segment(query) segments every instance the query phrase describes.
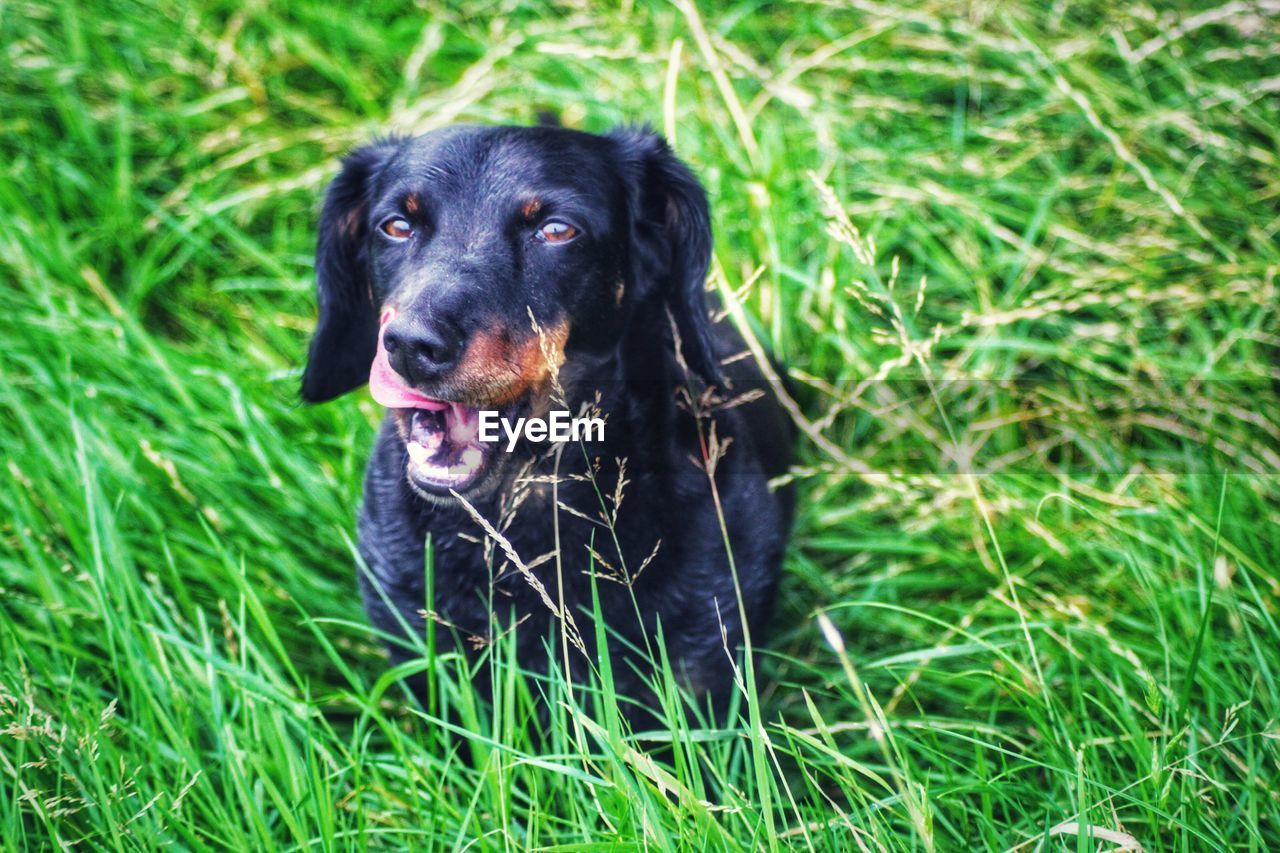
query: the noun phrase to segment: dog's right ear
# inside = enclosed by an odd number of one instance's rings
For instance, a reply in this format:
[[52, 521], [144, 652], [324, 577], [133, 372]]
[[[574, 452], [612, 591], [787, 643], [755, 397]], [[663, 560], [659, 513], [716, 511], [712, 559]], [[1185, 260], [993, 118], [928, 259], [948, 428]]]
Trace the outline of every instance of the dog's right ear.
[[359, 148], [344, 158], [342, 170], [329, 186], [320, 220], [315, 262], [318, 305], [318, 318], [302, 380], [301, 395], [308, 402], [324, 402], [354, 389], [367, 382], [377, 343], [378, 319], [369, 268], [367, 212], [371, 179], [398, 146], [392, 140]]

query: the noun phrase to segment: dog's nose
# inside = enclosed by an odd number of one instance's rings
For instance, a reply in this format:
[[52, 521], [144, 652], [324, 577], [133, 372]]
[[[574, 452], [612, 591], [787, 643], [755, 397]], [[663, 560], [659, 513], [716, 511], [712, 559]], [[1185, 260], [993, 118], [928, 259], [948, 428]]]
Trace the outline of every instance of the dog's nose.
[[383, 338], [383, 344], [391, 367], [412, 384], [428, 383], [438, 378], [454, 367], [462, 353], [463, 343], [460, 335], [447, 324], [418, 322], [405, 315], [400, 315], [387, 326]]

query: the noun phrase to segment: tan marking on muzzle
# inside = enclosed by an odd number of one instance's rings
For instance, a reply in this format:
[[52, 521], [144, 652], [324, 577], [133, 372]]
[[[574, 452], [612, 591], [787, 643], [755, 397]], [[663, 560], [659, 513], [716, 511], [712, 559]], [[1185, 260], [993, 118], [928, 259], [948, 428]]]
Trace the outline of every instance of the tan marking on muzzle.
[[517, 341], [508, 329], [487, 330], [472, 336], [457, 372], [457, 381], [471, 403], [500, 406], [511, 403], [527, 392], [542, 396], [550, 385], [550, 378], [565, 362], [564, 350], [569, 334], [568, 320], [562, 320], [555, 325], [542, 330], [542, 336], [531, 330]]

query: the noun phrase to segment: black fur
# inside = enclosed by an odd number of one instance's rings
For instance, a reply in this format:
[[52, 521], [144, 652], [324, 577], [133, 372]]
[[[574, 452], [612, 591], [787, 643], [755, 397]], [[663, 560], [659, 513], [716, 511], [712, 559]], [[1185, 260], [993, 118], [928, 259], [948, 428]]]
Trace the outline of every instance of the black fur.
[[390, 144], [363, 147], [344, 159], [342, 172], [330, 185], [321, 216], [316, 254], [316, 268], [319, 321], [311, 343], [302, 388], [303, 398], [313, 402], [327, 401], [367, 382], [377, 336], [377, 307], [374, 302], [367, 253], [369, 238], [367, 216], [370, 189], [374, 176], [395, 147]]
[[[317, 253], [320, 316], [303, 382], [304, 399], [326, 400], [368, 380], [382, 306], [395, 305], [407, 323], [448, 324], [453, 336], [469, 347], [486, 335], [518, 342], [533, 336], [530, 314], [542, 330], [568, 329], [558, 380], [570, 411], [596, 399], [607, 420], [604, 442], [566, 446], [560, 454], [522, 443], [511, 455], [498, 450], [488, 478], [461, 497], [503, 534], [555, 603], [563, 597], [587, 651], [569, 654], [579, 680], [597, 659], [590, 613], [594, 569], [619, 690], [642, 706], [653, 704], [644, 680], [654, 672], [640, 650], [653, 649], [659, 621], [675, 671], [692, 695], [722, 707], [732, 687], [731, 656], [742, 645], [744, 616], [759, 644], [774, 596], [791, 514], [791, 496], [766, 484], [790, 465], [791, 425], [749, 358], [729, 359], [745, 347], [728, 325], [711, 323], [704, 284], [712, 245], [706, 194], [658, 133], [629, 127], [601, 137], [556, 127], [465, 127], [371, 146], [348, 156], [326, 199]], [[366, 477], [358, 540], [369, 573], [360, 572], [360, 587], [372, 623], [396, 637], [403, 619], [420, 638], [430, 623], [440, 649], [463, 637], [492, 638], [518, 618], [518, 659], [531, 670], [545, 669], [548, 639], [558, 637], [559, 623], [525, 573], [508, 562], [457, 496], [426, 493], [407, 479], [404, 422], [393, 410], [378, 435]], [[714, 474], [745, 610], [740, 605], [709, 477], [698, 465], [712, 437], [730, 443]], [[445, 376], [418, 389], [437, 398], [484, 405], [467, 376]], [[546, 245], [533, 233], [548, 217], [574, 224], [580, 236], [565, 245]], [[410, 241], [388, 242], [378, 228], [389, 217], [403, 217], [415, 230]], [[425, 602], [424, 541], [434, 542], [434, 602]], [[538, 409], [536, 392], [507, 405], [514, 414]], [[391, 649], [397, 663], [419, 654], [398, 641]], [[739, 405], [715, 405], [750, 391], [766, 393]], [[611, 499], [623, 470], [626, 480], [618, 507]], [[555, 550], [558, 520], [559, 558], [536, 562]], [[421, 612], [429, 606], [438, 618], [427, 624]]]

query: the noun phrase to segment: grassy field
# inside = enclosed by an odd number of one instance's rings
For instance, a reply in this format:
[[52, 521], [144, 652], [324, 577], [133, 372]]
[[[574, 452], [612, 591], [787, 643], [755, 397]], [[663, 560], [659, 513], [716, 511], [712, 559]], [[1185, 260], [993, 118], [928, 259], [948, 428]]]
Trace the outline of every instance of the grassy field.
[[[1276, 849], [1280, 841], [1280, 292], [1280, 6], [1268, 0], [1198, 4], [811, 3], [715, 6], [706, 2], [378, 4], [21, 0], [0, 4], [0, 816], [3, 847], [301, 849], [362, 847], [826, 849]], [[476, 706], [456, 660], [436, 661], [437, 692], [469, 716], [474, 748], [462, 755], [392, 680], [354, 592], [352, 541], [361, 474], [379, 411], [365, 392], [315, 409], [297, 402], [298, 373], [314, 314], [311, 253], [318, 200], [341, 152], [382, 129], [425, 130], [457, 121], [528, 122], [547, 107], [589, 131], [645, 119], [666, 132], [709, 189], [717, 234], [713, 284], [789, 368], [797, 386], [799, 511], [775, 622], [739, 725], [692, 731], [672, 715], [671, 748], [654, 757], [618, 729], [607, 701], [576, 708], [550, 683], [558, 724], [550, 745], [535, 748], [519, 720], [524, 700], [500, 653], [480, 675], [504, 685], [494, 709]]]

